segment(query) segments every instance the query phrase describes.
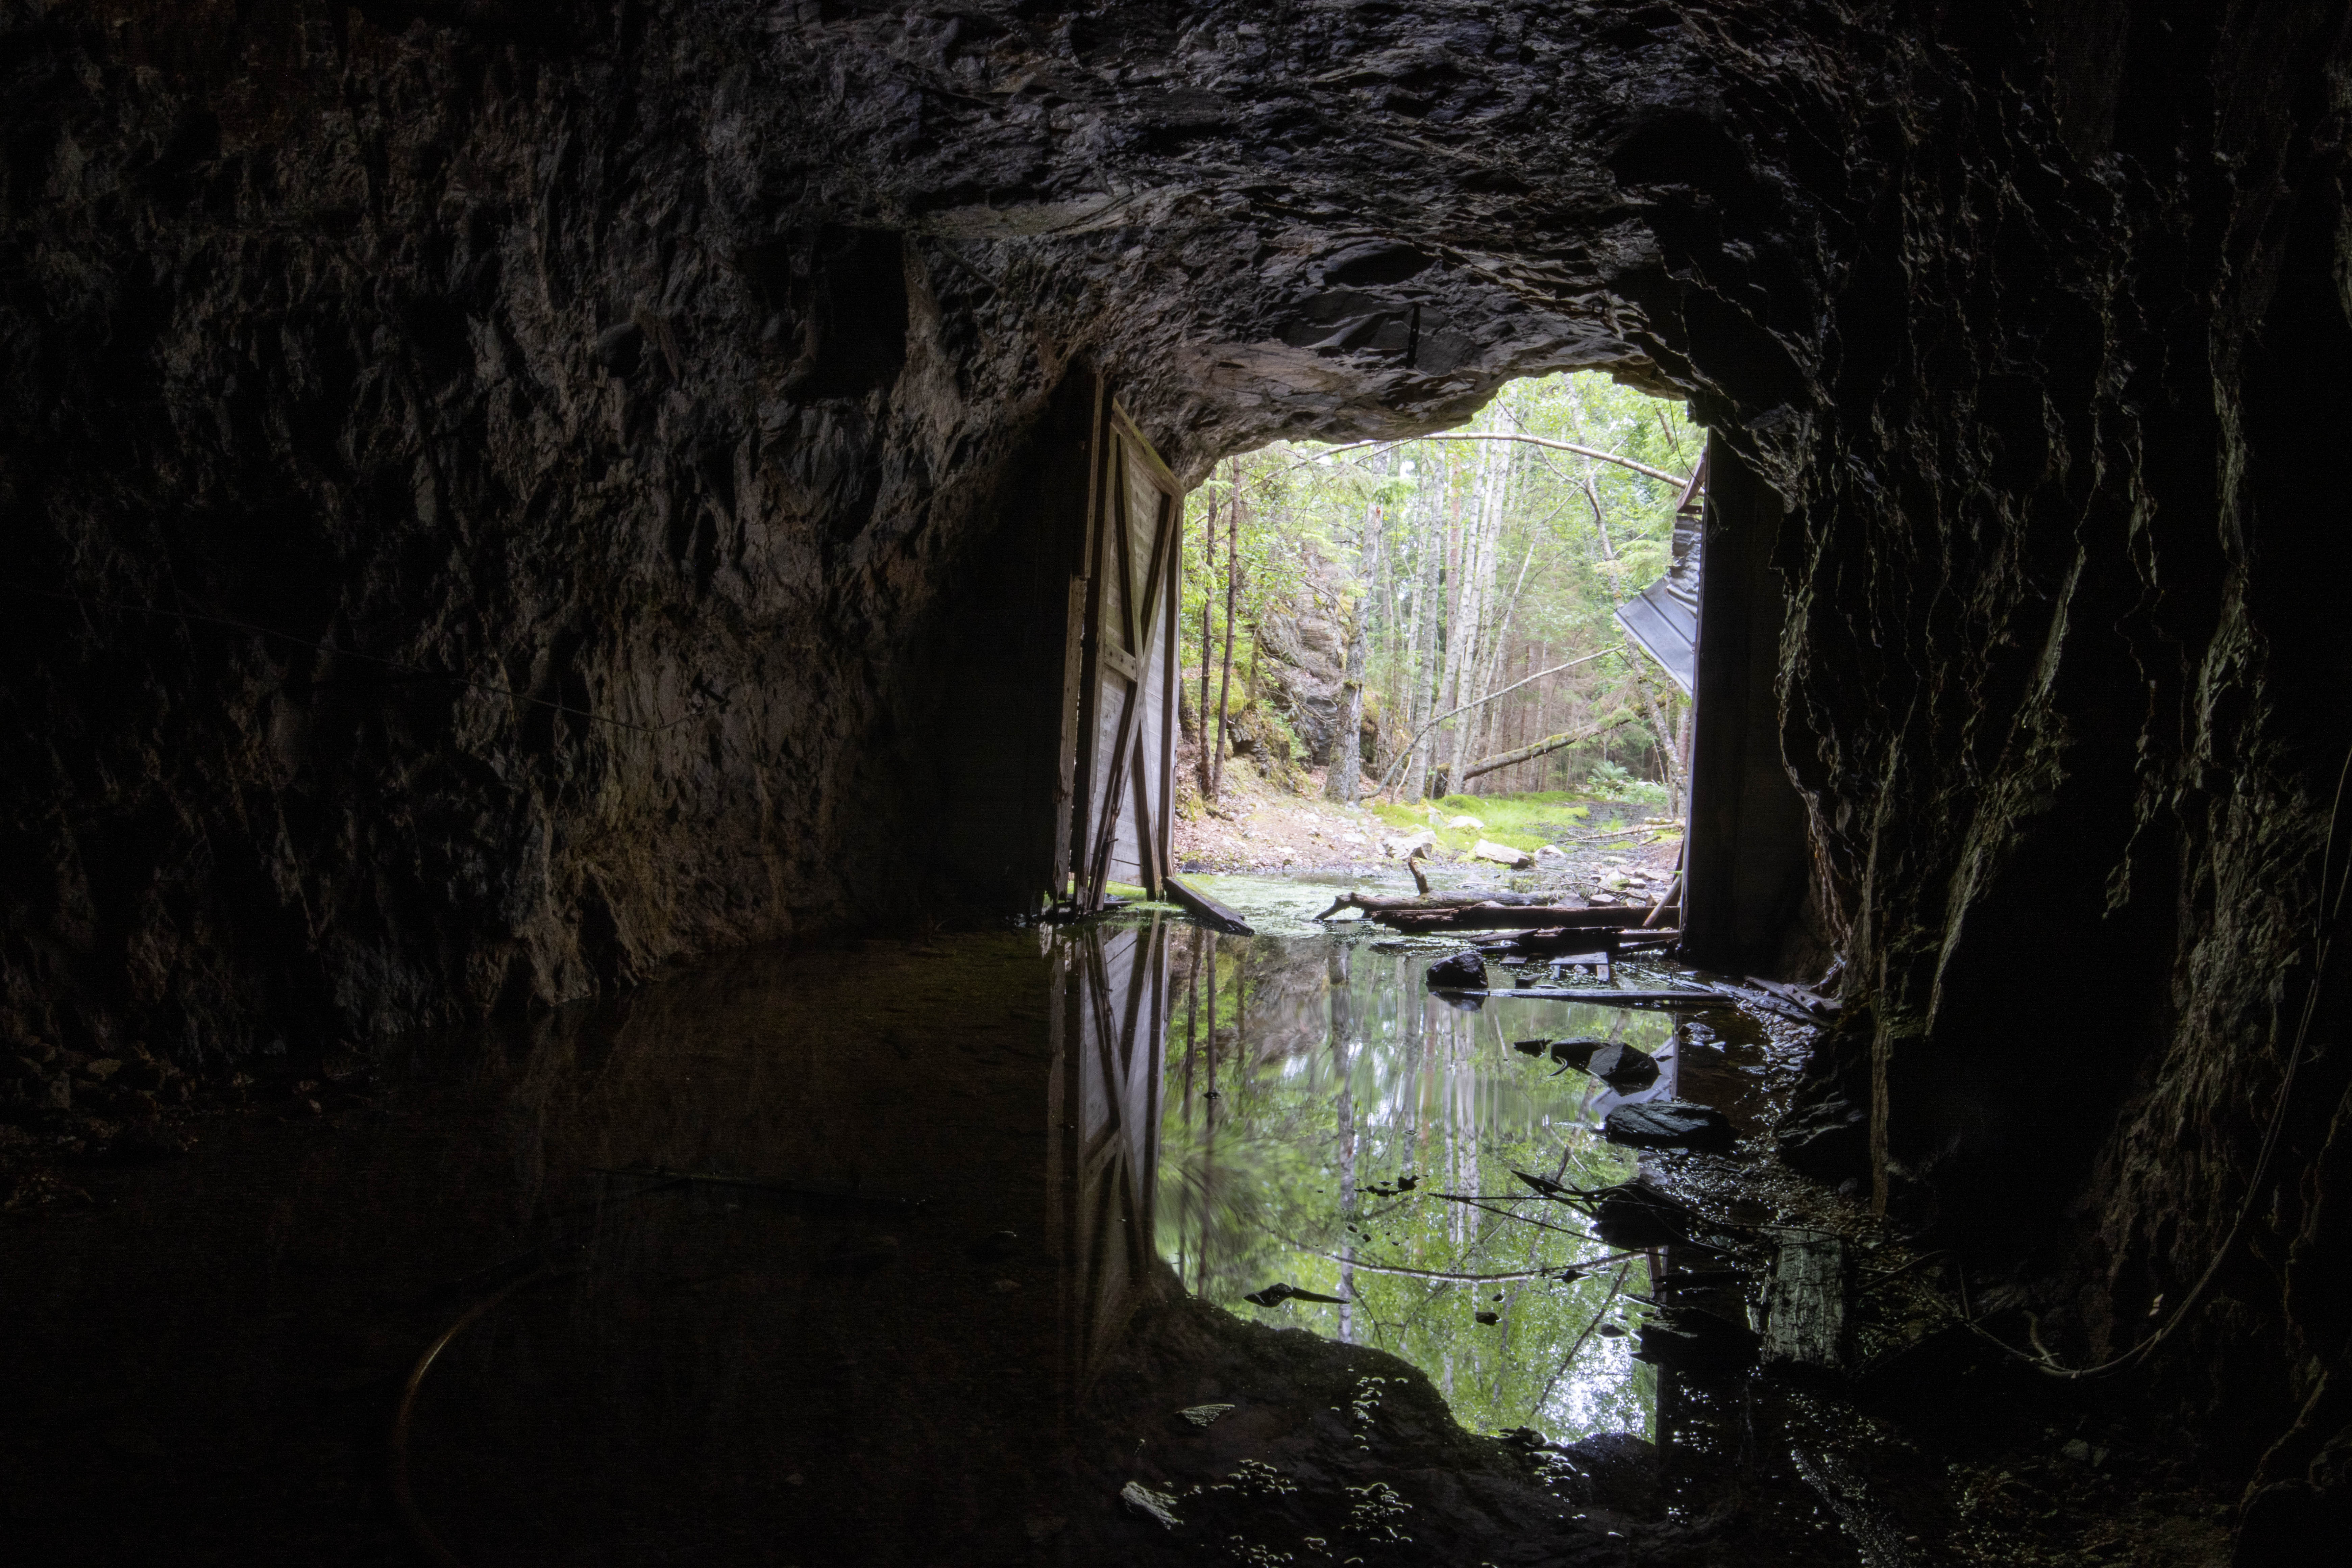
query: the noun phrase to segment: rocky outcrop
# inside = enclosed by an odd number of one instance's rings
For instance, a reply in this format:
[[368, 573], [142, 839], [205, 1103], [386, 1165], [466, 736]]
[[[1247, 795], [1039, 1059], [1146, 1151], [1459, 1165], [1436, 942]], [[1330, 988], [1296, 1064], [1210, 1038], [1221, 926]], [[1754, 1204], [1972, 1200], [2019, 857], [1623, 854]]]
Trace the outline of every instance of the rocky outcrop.
[[1259, 673], [1261, 699], [1281, 713], [1304, 748], [1306, 761], [1316, 766], [1328, 766], [1341, 721], [1345, 665], [1344, 629], [1312, 602], [1267, 615], [1255, 628], [1262, 662]]
[[[988, 828], [1026, 787], [984, 721], [1034, 662], [1024, 622], [988, 610], [1034, 587], [1026, 500], [1060, 447], [1056, 391], [1098, 364], [1181, 473], [1265, 438], [1423, 430], [1465, 415], [1507, 375], [1591, 364], [1675, 391], [1787, 504], [1781, 742], [1811, 814], [1823, 908], [1873, 1024], [1864, 1082], [1896, 1203], [2028, 1279], [2067, 1354], [2100, 1358], [2160, 1324], [2169, 1412], [2256, 1439], [2312, 1411], [2265, 1478], [2315, 1489], [2347, 1367], [2345, 966], [2317, 968], [2348, 720], [2336, 613], [2347, 535], [2327, 454], [2347, 364], [2344, 8], [2306, 0], [2219, 7], [2086, 0], [1911, 9], [1730, 4], [860, 7], [825, 3], [329, 7], [19, 4], [5, 13], [0, 492], [12, 548], [0, 708], [0, 1026], [80, 1048], [111, 1038], [202, 1058], [295, 1033], [358, 1035], [583, 994], [692, 953], [945, 897], [1012, 901]], [[2021, 1083], [2019, 1042], [2057, 1069]]]

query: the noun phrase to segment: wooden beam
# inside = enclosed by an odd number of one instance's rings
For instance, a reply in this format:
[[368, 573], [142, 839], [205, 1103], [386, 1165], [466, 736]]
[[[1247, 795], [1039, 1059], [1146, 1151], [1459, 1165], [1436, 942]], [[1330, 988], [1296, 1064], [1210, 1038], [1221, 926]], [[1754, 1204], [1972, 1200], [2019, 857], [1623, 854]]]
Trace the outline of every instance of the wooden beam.
[[1239, 935], [1255, 935], [1254, 928], [1230, 909], [1185, 883], [1172, 874], [1164, 877], [1164, 888], [1172, 900], [1214, 929]]

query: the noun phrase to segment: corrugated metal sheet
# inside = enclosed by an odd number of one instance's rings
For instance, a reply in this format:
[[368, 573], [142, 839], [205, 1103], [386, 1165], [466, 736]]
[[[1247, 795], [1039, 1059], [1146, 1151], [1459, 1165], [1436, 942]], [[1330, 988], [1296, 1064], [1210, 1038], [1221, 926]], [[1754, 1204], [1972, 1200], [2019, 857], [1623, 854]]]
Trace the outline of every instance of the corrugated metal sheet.
[[1667, 672], [1687, 697], [1695, 691], [1700, 558], [1698, 518], [1678, 516], [1675, 529], [1673, 565], [1667, 574], [1614, 613], [1625, 634]]

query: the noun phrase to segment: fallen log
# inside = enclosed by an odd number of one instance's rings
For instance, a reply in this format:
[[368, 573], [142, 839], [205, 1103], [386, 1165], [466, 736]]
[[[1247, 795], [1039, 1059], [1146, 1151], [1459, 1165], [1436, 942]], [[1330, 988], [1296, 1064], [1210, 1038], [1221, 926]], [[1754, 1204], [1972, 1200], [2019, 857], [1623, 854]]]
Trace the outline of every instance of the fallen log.
[[1464, 765], [1460, 781], [1452, 786], [1456, 789], [1470, 779], [1587, 741], [1630, 721], [1634, 716], [1631, 710], [1620, 710], [1596, 724], [1550, 736], [1507, 752], [1496, 754]]
[[1548, 986], [1499, 989], [1445, 989], [1440, 994], [1449, 997], [1572, 1001], [1610, 1007], [1647, 1006], [1674, 1007], [1697, 1011], [1737, 1009], [1738, 1001], [1709, 992], [1680, 990], [1667, 991], [1617, 990], [1605, 987], [1553, 987]]
[[1515, 907], [1497, 905], [1476, 905], [1443, 910], [1388, 910], [1373, 912], [1372, 919], [1395, 929], [1408, 931], [1563, 928], [1619, 930], [1638, 926], [1643, 910], [1618, 907], [1569, 909], [1557, 906]]
[[1486, 905], [1515, 906], [1540, 906], [1542, 895], [1513, 893], [1481, 893], [1406, 896], [1372, 895], [1351, 891], [1339, 895], [1330, 906], [1316, 917], [1319, 921], [1347, 909], [1356, 909], [1372, 916], [1386, 912], [1444, 911]]

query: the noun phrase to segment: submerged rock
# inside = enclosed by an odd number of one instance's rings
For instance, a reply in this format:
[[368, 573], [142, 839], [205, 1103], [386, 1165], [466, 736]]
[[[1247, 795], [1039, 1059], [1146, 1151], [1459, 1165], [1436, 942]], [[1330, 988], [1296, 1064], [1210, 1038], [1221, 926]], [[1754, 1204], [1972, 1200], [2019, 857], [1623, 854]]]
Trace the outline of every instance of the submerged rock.
[[1636, 1148], [1679, 1149], [1717, 1152], [1730, 1148], [1737, 1135], [1727, 1119], [1715, 1108], [1686, 1101], [1661, 1100], [1616, 1107], [1605, 1117], [1603, 1131], [1609, 1142]]
[[1585, 1071], [1621, 1090], [1639, 1091], [1655, 1083], [1661, 1073], [1654, 1058], [1635, 1047], [1621, 1044], [1612, 1044], [1594, 1053], [1585, 1065]]
[[1435, 990], [1484, 989], [1486, 983], [1484, 957], [1475, 950], [1465, 950], [1432, 963], [1425, 973], [1425, 984]]
[[1610, 1047], [1612, 1042], [1601, 1038], [1558, 1039], [1550, 1043], [1549, 1051], [1553, 1061], [1583, 1068], [1598, 1052]]
[[1611, 1247], [1644, 1248], [1690, 1239], [1692, 1215], [1688, 1207], [1640, 1177], [1605, 1191], [1593, 1209], [1594, 1235]]

